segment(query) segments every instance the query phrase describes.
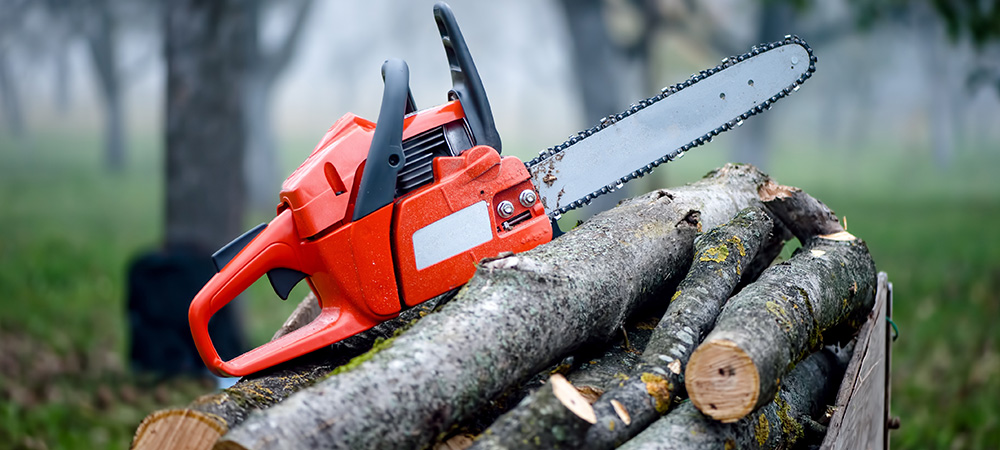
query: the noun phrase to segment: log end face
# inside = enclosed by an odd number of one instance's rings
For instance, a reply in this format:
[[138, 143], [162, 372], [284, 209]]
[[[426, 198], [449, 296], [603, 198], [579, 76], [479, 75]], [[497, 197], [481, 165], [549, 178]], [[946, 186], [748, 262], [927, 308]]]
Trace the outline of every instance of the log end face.
[[721, 339], [706, 342], [697, 348], [690, 358], [685, 374], [685, 385], [692, 402], [703, 414], [725, 423], [735, 422], [753, 411], [757, 404], [760, 392], [758, 370], [748, 354], [731, 341]]
[[228, 430], [228, 426], [217, 416], [189, 409], [170, 409], [157, 411], [146, 417], [139, 426], [134, 437], [131, 448], [148, 450], [155, 449], [182, 448], [210, 448]]
[[247, 450], [247, 447], [235, 442], [231, 441], [219, 441], [215, 446], [211, 447], [214, 450]]

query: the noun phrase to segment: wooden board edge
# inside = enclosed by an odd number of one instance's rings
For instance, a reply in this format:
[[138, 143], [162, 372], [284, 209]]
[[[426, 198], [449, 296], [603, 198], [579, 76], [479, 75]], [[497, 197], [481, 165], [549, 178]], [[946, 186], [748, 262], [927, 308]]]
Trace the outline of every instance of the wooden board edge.
[[[888, 376], [872, 379], [861, 373], [866, 359], [873, 358], [876, 365], [882, 364], [888, 374], [886, 348], [883, 343], [888, 306], [889, 292], [888, 274], [879, 271], [877, 284], [875, 305], [866, 322], [861, 328], [857, 337], [854, 352], [847, 368], [836, 397], [835, 410], [828, 427], [827, 433], [821, 445], [820, 450], [831, 450], [843, 448], [886, 448], [886, 419], [887, 405], [882, 404], [889, 399], [885, 395], [874, 398], [861, 398], [855, 395], [861, 388], [863, 383], [871, 382], [880, 384], [883, 392], [888, 390]], [[845, 427], [845, 419], [849, 422], [860, 419], [856, 417], [847, 418], [849, 411], [859, 406], [851, 403], [868, 402], [878, 402], [881, 420], [880, 425], [882, 436], [874, 442], [860, 442], [866, 437], [851, 432], [841, 437], [841, 432]], [[868, 371], [876, 369], [869, 364]]]

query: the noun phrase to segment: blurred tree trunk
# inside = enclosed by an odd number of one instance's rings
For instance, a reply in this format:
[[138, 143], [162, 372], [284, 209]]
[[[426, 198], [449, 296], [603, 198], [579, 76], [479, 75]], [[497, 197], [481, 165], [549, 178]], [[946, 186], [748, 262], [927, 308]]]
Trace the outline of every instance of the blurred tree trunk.
[[[255, 44], [250, 52], [250, 58], [244, 87], [246, 107], [245, 113], [246, 127], [248, 133], [245, 167], [244, 167], [250, 204], [254, 207], [274, 208], [282, 179], [282, 168], [279, 160], [272, 117], [274, 85], [290, 61], [297, 46], [306, 19], [311, 8], [312, 0], [301, 0], [295, 6], [294, 16], [288, 29], [278, 45], [268, 51], [259, 41], [259, 26], [253, 27], [251, 41]], [[255, 0], [252, 4], [258, 21], [265, 10]]]
[[[620, 51], [611, 40], [603, 15], [602, 0], [558, 0], [565, 16], [571, 44], [571, 67], [578, 86], [579, 98], [583, 105], [583, 114], [586, 128], [592, 126], [604, 117], [621, 112], [627, 104], [622, 98], [621, 86], [625, 76], [625, 61]], [[580, 217], [585, 218], [610, 208], [628, 196], [628, 189], [621, 189], [615, 192], [598, 197], [589, 205], [581, 209]]]
[[166, 126], [166, 245], [191, 245], [211, 252], [242, 232], [245, 201], [244, 155], [247, 133], [244, 117], [245, 105], [244, 82], [256, 19], [253, 8], [238, 0], [178, 0], [165, 3], [165, 52], [167, 69]]
[[18, 143], [24, 139], [24, 130], [23, 113], [19, 91], [15, 85], [11, 66], [9, 62], [6, 50], [0, 45], [0, 106], [2, 109], [6, 128]]
[[945, 64], [948, 53], [957, 52], [956, 44], [947, 42], [945, 26], [928, 6], [913, 9], [914, 26], [923, 31], [917, 35], [924, 49], [921, 53], [926, 69], [929, 94], [927, 101], [931, 150], [934, 161], [939, 167], [948, 166], [952, 160], [956, 143], [956, 117], [958, 107], [954, 104], [964, 91], [956, 70], [951, 64]]
[[[735, 137], [733, 161], [750, 164], [755, 166], [766, 172], [769, 168], [769, 155], [772, 145], [769, 126], [773, 116], [769, 114], [763, 114], [748, 120], [737, 133]], [[775, 41], [790, 33], [794, 11], [791, 5], [780, 2], [764, 2], [760, 5], [757, 32], [754, 43], [762, 43]], [[743, 48], [738, 50], [725, 53], [730, 55], [744, 53], [749, 49]]]
[[71, 75], [69, 49], [70, 39], [61, 33], [59, 38], [60, 44], [54, 51], [54, 58], [55, 70], [53, 82], [55, 95], [55, 105], [57, 112], [61, 115], [66, 115], [70, 109], [71, 101], [70, 85]]
[[94, 1], [89, 4], [93, 18], [89, 28], [84, 31], [98, 83], [105, 111], [105, 167], [114, 172], [120, 172], [126, 164], [123, 92], [123, 85], [118, 66], [118, 54], [115, 48], [117, 21], [114, 17], [111, 4], [106, 1]]
[[584, 118], [587, 124], [595, 124], [603, 117], [620, 112], [623, 108], [624, 104], [620, 94], [620, 83], [624, 62], [610, 38], [604, 21], [601, 0], [560, 0], [559, 3], [565, 15], [571, 43], [573, 72], [576, 79], [584, 108]]

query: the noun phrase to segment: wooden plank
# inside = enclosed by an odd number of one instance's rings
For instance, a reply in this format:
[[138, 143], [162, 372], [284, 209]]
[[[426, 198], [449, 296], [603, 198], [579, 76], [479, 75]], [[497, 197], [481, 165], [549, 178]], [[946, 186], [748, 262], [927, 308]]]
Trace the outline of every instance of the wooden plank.
[[[891, 425], [891, 413], [890, 409], [891, 401], [891, 369], [893, 337], [896, 332], [889, 327], [886, 327], [885, 338], [885, 364], [886, 368], [885, 373], [885, 384], [884, 417], [887, 425], [884, 434], [884, 449], [890, 449], [890, 430], [893, 429]], [[887, 282], [886, 318], [891, 321], [893, 314], [893, 286], [891, 282]]]
[[885, 448], [887, 385], [888, 362], [886, 342], [887, 323], [886, 319], [889, 300], [889, 286], [887, 273], [879, 272], [875, 307], [859, 333], [854, 353], [838, 392], [834, 414], [831, 419], [827, 433], [820, 450], [865, 449], [874, 449]]

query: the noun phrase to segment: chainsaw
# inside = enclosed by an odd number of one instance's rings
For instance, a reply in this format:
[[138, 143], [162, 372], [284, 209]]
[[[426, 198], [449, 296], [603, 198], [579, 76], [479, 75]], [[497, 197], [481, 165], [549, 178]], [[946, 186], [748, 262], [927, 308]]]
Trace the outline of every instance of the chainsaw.
[[[218, 271], [193, 299], [188, 315], [196, 347], [211, 372], [221, 376], [242, 376], [268, 368], [367, 330], [411, 307], [462, 285], [472, 277], [478, 261], [505, 252], [522, 252], [549, 241], [559, 233], [556, 221], [564, 214], [636, 178], [735, 127], [798, 88], [814, 72], [816, 59], [806, 42], [791, 35], [778, 42], [756, 46], [749, 53], [724, 59], [719, 66], [703, 71], [644, 100], [524, 162], [513, 156], [501, 156], [501, 141], [482, 82], [450, 6], [440, 2], [432, 8], [450, 67], [452, 86], [445, 104], [418, 111], [409, 87], [408, 66], [401, 60], [387, 60], [381, 68], [385, 87], [376, 123], [348, 113], [335, 122], [305, 161], [283, 182], [276, 218], [245, 233], [212, 255]], [[279, 297], [286, 300], [292, 288], [304, 278], [318, 299], [322, 311], [311, 323], [228, 361], [222, 361], [207, 330], [210, 317], [265, 274]]]

